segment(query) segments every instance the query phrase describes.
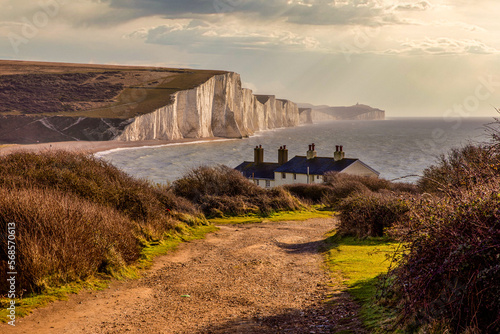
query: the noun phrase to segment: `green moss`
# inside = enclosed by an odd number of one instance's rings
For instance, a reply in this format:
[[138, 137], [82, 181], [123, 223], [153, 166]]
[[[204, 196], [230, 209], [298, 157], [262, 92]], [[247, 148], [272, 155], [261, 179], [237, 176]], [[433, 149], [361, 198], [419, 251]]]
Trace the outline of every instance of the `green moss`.
[[378, 291], [378, 285], [380, 281], [380, 276], [387, 272], [391, 264], [391, 260], [400, 245], [399, 243], [385, 237], [381, 238], [369, 238], [361, 240], [353, 237], [339, 237], [336, 232], [332, 232], [327, 239], [326, 264], [334, 278], [340, 278], [349, 292], [361, 306], [360, 316], [365, 326], [374, 332], [378, 330], [384, 330], [393, 320], [395, 315], [393, 311], [385, 308], [374, 302]]
[[[16, 318], [20, 318], [30, 314], [32, 310], [43, 307], [54, 301], [61, 300], [68, 300], [68, 295], [77, 293], [84, 289], [89, 290], [102, 290], [108, 287], [109, 281], [109, 277], [101, 276], [103, 277], [91, 277], [84, 281], [74, 282], [58, 287], [48, 287], [43, 294], [31, 294], [20, 299], [16, 299]], [[0, 322], [6, 322], [10, 320], [7, 316], [8, 312], [7, 308], [10, 302], [10, 300], [6, 298], [0, 298]]]

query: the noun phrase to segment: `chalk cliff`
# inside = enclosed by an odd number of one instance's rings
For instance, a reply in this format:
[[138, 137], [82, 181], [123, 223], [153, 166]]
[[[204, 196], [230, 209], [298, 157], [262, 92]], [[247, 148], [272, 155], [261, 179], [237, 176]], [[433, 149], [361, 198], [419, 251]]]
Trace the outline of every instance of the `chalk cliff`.
[[299, 125], [299, 113], [298, 106], [290, 101], [277, 99], [272, 95], [253, 95], [252, 90], [241, 88], [240, 74], [230, 72], [228, 73], [214, 76], [204, 83], [192, 89], [176, 92], [173, 96], [172, 103], [147, 114], [135, 117], [115, 139], [129, 141], [162, 139], [166, 140], [186, 138], [202, 138], [217, 137], [236, 138], [247, 137], [256, 131], [284, 127], [291, 127]]
[[[254, 95], [250, 89], [242, 88], [240, 75], [232, 72], [171, 69], [129, 68], [102, 66], [88, 69], [79, 65], [49, 64], [13, 62], [0, 62], [0, 143], [30, 143], [79, 140], [92, 141], [120, 140], [125, 141], [154, 140], [172, 140], [186, 138], [208, 138], [213, 137], [242, 138], [253, 134], [257, 131], [299, 125], [299, 113], [297, 105], [291, 101], [277, 99], [272, 95]], [[75, 73], [58, 72], [69, 69]], [[39, 67], [45, 70], [38, 74]]]
[[334, 120], [385, 120], [385, 111], [362, 104], [358, 104], [347, 107], [316, 106], [308, 104], [300, 104], [300, 120], [301, 124], [305, 124], [313, 122], [329, 121]]

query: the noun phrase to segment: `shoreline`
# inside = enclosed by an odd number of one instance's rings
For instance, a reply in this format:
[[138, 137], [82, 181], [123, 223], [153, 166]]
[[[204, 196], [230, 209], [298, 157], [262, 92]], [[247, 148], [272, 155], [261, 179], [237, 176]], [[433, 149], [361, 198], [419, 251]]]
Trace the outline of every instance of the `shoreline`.
[[211, 138], [199, 138], [171, 140], [155, 140], [133, 141], [119, 141], [115, 140], [105, 141], [76, 141], [54, 142], [31, 144], [0, 144], [0, 156], [4, 156], [12, 153], [23, 152], [32, 152], [36, 153], [54, 150], [62, 150], [77, 153], [86, 153], [101, 156], [119, 150], [162, 147], [165, 146], [203, 143], [217, 141], [221, 141], [234, 140], [239, 138], [230, 138], [215, 137]]

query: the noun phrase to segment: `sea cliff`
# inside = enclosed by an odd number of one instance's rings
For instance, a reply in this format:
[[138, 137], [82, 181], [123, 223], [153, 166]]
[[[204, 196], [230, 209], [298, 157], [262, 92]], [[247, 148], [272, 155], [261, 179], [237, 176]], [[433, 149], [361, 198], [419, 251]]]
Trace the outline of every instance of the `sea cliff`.
[[215, 75], [204, 83], [192, 89], [180, 91], [173, 94], [173, 98], [171, 103], [148, 114], [135, 117], [115, 139], [128, 141], [161, 139], [168, 140], [187, 138], [206, 138], [215, 137], [238, 138], [246, 137], [258, 131], [283, 127], [291, 127], [299, 125], [299, 113], [298, 106], [290, 101], [277, 99], [272, 95], [254, 95], [251, 90], [242, 88], [240, 74], [230, 72], [225, 74]]

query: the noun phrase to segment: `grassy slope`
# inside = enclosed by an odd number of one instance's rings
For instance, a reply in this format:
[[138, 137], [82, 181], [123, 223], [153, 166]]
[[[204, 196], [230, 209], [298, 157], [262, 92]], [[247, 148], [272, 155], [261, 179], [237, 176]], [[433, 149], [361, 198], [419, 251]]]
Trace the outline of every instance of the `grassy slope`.
[[[136, 85], [132, 88], [126, 88], [120, 93], [116, 99], [117, 101], [106, 107], [83, 111], [84, 112], [72, 112], [60, 114], [66, 116], [81, 116], [98, 118], [102, 117], [107, 118], [131, 118], [140, 115], [146, 114], [169, 104], [173, 94], [179, 91], [192, 89], [209, 80], [212, 76], [223, 73], [219, 71], [192, 71], [181, 74], [176, 74], [172, 80], [168, 80], [170, 76], [160, 79], [161, 83], [153, 88], [143, 88], [148, 82]], [[170, 72], [165, 70], [166, 74]]]
[[[81, 116], [99, 118], [118, 118], [125, 119], [148, 113], [169, 103], [173, 94], [178, 91], [191, 89], [205, 82], [215, 75], [228, 73], [224, 71], [139, 67], [106, 65], [93, 65], [77, 64], [30, 62], [4, 61], [0, 60], [0, 81], [3, 75], [12, 75], [49, 74], [53, 75], [64, 74], [100, 73], [105, 76], [107, 72], [112, 71], [130, 75], [134, 78], [124, 82], [124, 87], [112, 101], [108, 101], [107, 105], [83, 110], [62, 112], [58, 111], [51, 112], [46, 110], [35, 115], [53, 116], [57, 115], [68, 116]], [[0, 115], [15, 115], [26, 114], [18, 111], [1, 112]], [[50, 91], [51, 82], [45, 82], [43, 89]], [[30, 110], [40, 110], [37, 106], [33, 105]], [[25, 91], [22, 100], [26, 101]], [[91, 102], [89, 101], [74, 101], [78, 102]], [[57, 83], [52, 82], [55, 86]]]

